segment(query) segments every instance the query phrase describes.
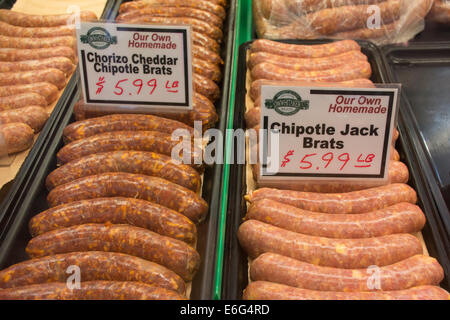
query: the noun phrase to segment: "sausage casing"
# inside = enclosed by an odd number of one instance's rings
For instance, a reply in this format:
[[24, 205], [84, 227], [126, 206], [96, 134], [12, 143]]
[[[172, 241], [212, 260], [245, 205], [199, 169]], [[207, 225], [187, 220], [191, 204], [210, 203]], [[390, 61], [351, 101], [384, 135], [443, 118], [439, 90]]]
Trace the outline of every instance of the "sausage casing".
[[191, 280], [198, 269], [200, 261], [200, 256], [195, 250], [184, 242], [160, 235], [146, 229], [127, 225], [84, 224], [84, 225], [75, 226], [51, 231], [31, 239], [26, 248], [26, 252], [33, 258], [62, 253], [85, 251], [97, 251], [116, 252], [123, 253], [149, 260], [164, 266], [173, 271], [187, 281]]
[[89, 223], [101, 223], [128, 224], [143, 228], [148, 229], [162, 235], [186, 242], [191, 245], [195, 243], [196, 237], [196, 228], [194, 223], [180, 213], [152, 202], [131, 198], [112, 197], [114, 198], [98, 198], [73, 202], [54, 207], [40, 213], [32, 218], [29, 223], [30, 232], [33, 237], [54, 230]]
[[156, 286], [134, 281], [88, 281], [80, 283], [80, 289], [69, 289], [66, 283], [55, 282], [49, 283], [31, 285], [0, 290], [0, 299], [3, 300], [186, 300], [184, 296], [171, 290], [164, 289]]
[[24, 93], [30, 93], [28, 92], [36, 93], [42, 96], [46, 99], [48, 105], [54, 102], [57, 98], [59, 93], [58, 88], [54, 85], [50, 83], [44, 82], [39, 82], [37, 83], [26, 84], [20, 85], [0, 86], [0, 97], [5, 97], [19, 94]]
[[217, 65], [205, 60], [196, 58], [195, 57], [192, 59], [192, 63], [193, 73], [200, 75], [209, 79], [217, 83], [218, 82], [222, 79], [222, 74], [218, 65]]
[[277, 254], [269, 253], [264, 253], [253, 261], [250, 268], [250, 276], [253, 281], [268, 281], [305, 289], [323, 291], [336, 291], [349, 292], [372, 291], [381, 290], [386, 291], [407, 289], [412, 287], [424, 285], [438, 285], [444, 279], [444, 272], [437, 260], [431, 257], [423, 255], [416, 255], [396, 263], [378, 268], [358, 269], [343, 269], [319, 266], [307, 263]]
[[64, 46], [74, 48], [76, 47], [76, 38], [71, 36], [50, 37], [44, 38], [29, 38], [11, 37], [0, 35], [0, 48], [32, 49], [43, 48], [59, 47]]
[[38, 106], [45, 107], [47, 106], [47, 102], [44, 97], [37, 93], [33, 92], [28, 92], [26, 93], [21, 93], [4, 97], [0, 97], [0, 111], [2, 111], [20, 108], [28, 106]]
[[46, 183], [47, 189], [50, 190], [58, 186], [83, 177], [101, 173], [112, 172], [121, 172], [136, 173], [163, 178], [198, 193], [201, 185], [201, 178], [199, 174], [196, 170], [189, 166], [181, 164], [177, 164], [172, 161], [171, 157], [153, 152], [131, 151], [111, 151], [113, 152], [98, 153], [92, 154], [73, 161], [57, 168], [47, 176]]
[[350, 269], [366, 268], [374, 265], [379, 267], [392, 264], [418, 254], [422, 254], [422, 246], [418, 238], [410, 234], [396, 234], [370, 238], [356, 239], [334, 239], [322, 237], [304, 235], [273, 226], [256, 220], [248, 220], [241, 225], [238, 231], [238, 236], [240, 244], [251, 258], [255, 258], [266, 252], [271, 252], [290, 257], [302, 261], [317, 265], [339, 268]]
[[16, 26], [8, 24], [4, 22], [0, 21], [0, 35], [15, 37], [41, 38], [55, 37], [62, 36], [71, 36], [76, 37], [76, 32], [75, 25], [66, 25], [54, 27], [41, 27], [29, 28]]
[[58, 89], [62, 89], [65, 86], [66, 80], [65, 74], [61, 71], [57, 69], [53, 68], [46, 68], [48, 69], [37, 70], [18, 72], [10, 72], [2, 73], [2, 77], [0, 77], [0, 86], [4, 86], [20, 84], [30, 84], [40, 82], [47, 82], [55, 85]]
[[265, 198], [270, 199], [310, 211], [328, 213], [364, 213], [387, 207], [402, 202], [408, 202], [414, 204], [417, 202], [417, 195], [414, 189], [405, 184], [388, 184], [388, 185], [345, 193], [325, 193], [303, 192], [265, 188], [257, 189], [248, 196], [248, 200], [252, 202]]
[[[25, 123], [9, 123], [5, 124], [0, 124], [0, 145], [1, 149], [6, 148], [6, 153], [11, 154], [19, 152], [28, 149], [33, 144], [34, 134], [33, 129]], [[2, 149], [0, 153], [3, 155], [5, 154]]]
[[194, 91], [214, 102], [220, 97], [220, 90], [216, 83], [213, 81], [205, 77], [198, 74], [193, 74], [193, 87]]
[[121, 253], [96, 251], [90, 251], [86, 252], [75, 252], [48, 256], [24, 261], [1, 271], [0, 272], [0, 288], [5, 289], [49, 282], [66, 282], [69, 275], [66, 271], [71, 266], [75, 266], [79, 267], [82, 281], [94, 281], [98, 280], [113, 281], [136, 281], [148, 284], [152, 284], [165, 289], [172, 290], [181, 294], [185, 293], [185, 284], [183, 280], [171, 270], [147, 260]]
[[371, 292], [344, 292], [322, 291], [317, 291], [291, 287], [284, 285], [263, 281], [257, 281], [249, 284], [244, 291], [243, 299], [246, 300], [450, 300], [450, 294], [442, 288], [435, 286], [420, 286], [402, 290]]
[[31, 127], [35, 133], [39, 132], [42, 128], [47, 120], [49, 115], [44, 108], [37, 106], [30, 106], [12, 110], [2, 111], [0, 113], [0, 124], [12, 123], [15, 122], [24, 123]]
[[48, 202], [51, 207], [75, 201], [103, 197], [131, 197], [155, 202], [181, 213], [190, 219], [195, 223], [199, 222], [206, 214], [208, 210], [208, 204], [198, 195], [190, 190], [168, 181], [160, 178], [136, 174], [118, 172], [116, 173], [104, 173], [81, 178], [57, 187], [50, 192], [47, 198]]

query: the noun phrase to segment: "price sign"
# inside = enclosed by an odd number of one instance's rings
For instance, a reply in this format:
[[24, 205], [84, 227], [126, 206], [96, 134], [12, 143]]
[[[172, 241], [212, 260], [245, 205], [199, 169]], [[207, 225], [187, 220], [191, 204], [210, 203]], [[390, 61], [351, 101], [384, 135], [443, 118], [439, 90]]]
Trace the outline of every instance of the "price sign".
[[131, 25], [125, 24], [101, 23], [81, 23], [77, 32], [79, 61], [84, 98], [86, 104], [105, 105], [109, 106], [114, 105], [143, 106], [150, 108], [171, 111], [192, 110], [192, 75], [190, 26], [182, 26]]
[[388, 161], [390, 156], [392, 136], [397, 110], [398, 85], [388, 88], [348, 88], [342, 89], [322, 87], [294, 87], [263, 85], [261, 89], [261, 122], [262, 126], [260, 180], [345, 180], [349, 181], [362, 180], [375, 182], [386, 180], [388, 172]]

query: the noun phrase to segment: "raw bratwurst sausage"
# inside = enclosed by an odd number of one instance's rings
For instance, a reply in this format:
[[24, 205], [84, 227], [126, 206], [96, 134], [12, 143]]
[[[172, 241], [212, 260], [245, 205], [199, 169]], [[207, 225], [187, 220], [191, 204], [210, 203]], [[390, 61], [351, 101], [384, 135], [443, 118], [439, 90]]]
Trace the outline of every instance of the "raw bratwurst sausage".
[[0, 155], [11, 154], [25, 150], [29, 148], [33, 144], [34, 134], [33, 129], [25, 123], [9, 123], [5, 124], [0, 124]]
[[13, 62], [0, 62], [0, 72], [15, 72], [22, 71], [37, 70], [51, 68], [59, 69], [67, 75], [71, 74], [75, 70], [75, 66], [69, 58], [65, 57], [54, 57], [38, 60], [29, 60]]
[[42, 96], [46, 99], [47, 105], [52, 103], [57, 99], [59, 92], [58, 88], [54, 85], [50, 83], [44, 82], [36, 82], [38, 83], [24, 84], [20, 85], [0, 86], [0, 97], [5, 97], [19, 94], [24, 93], [28, 93], [30, 92], [38, 94]]
[[253, 261], [250, 268], [250, 276], [253, 281], [268, 281], [311, 290], [326, 291], [339, 291], [348, 292], [371, 291], [381, 290], [386, 291], [407, 289], [412, 287], [424, 285], [438, 285], [444, 279], [444, 272], [437, 260], [431, 257], [423, 255], [417, 255], [393, 264], [378, 268], [374, 267], [365, 269], [343, 269], [319, 266], [307, 263], [277, 254], [271, 253], [264, 253]]
[[51, 207], [80, 200], [97, 198], [102, 197], [115, 197], [119, 196], [128, 197], [132, 197], [155, 202], [181, 213], [190, 219], [195, 223], [199, 222], [206, 214], [208, 210], [208, 204], [198, 195], [190, 190], [168, 181], [160, 178], [136, 174], [117, 172], [119, 173], [104, 173], [81, 178], [57, 187], [50, 192], [47, 198], [48, 202]]
[[196, 225], [183, 215], [175, 211], [152, 202], [131, 198], [111, 197], [113, 198], [98, 198], [73, 202], [54, 207], [40, 213], [32, 218], [29, 223], [30, 232], [33, 237], [54, 230], [89, 223], [101, 223], [128, 224], [151, 230], [159, 234], [183, 241], [191, 245], [195, 243], [196, 237]]
[[254, 191], [245, 198], [251, 202], [266, 198], [287, 204], [303, 209], [316, 212], [331, 213], [349, 213], [351, 214], [364, 213], [387, 207], [400, 202], [408, 202], [414, 204], [417, 202], [417, 195], [414, 189], [405, 184], [390, 184], [388, 185], [357, 191], [345, 193], [324, 193], [304, 192], [263, 188]]
[[356, 215], [346, 214], [336, 214], [320, 213], [304, 210], [268, 199], [262, 199], [255, 202], [252, 202], [247, 212], [246, 219], [253, 219], [295, 232], [309, 235], [333, 238], [368, 238], [399, 233], [412, 233], [420, 231], [423, 227], [426, 221], [425, 216], [422, 211], [418, 206], [408, 203], [399, 203], [392, 206], [375, 211]]
[[238, 238], [241, 245], [251, 258], [255, 258], [266, 252], [276, 253], [316, 265], [339, 268], [352, 269], [366, 268], [373, 265], [381, 267], [392, 264], [418, 254], [422, 254], [422, 246], [418, 238], [410, 234], [398, 234], [362, 239], [335, 239], [305, 235], [280, 228], [255, 220], [248, 220], [239, 227]]
[[66, 25], [54, 27], [39, 27], [31, 28], [14, 26], [0, 21], [0, 35], [15, 37], [41, 38], [55, 37], [62, 36], [71, 36], [76, 37], [76, 32], [75, 25]]
[[[0, 20], [11, 25], [25, 27], [53, 27], [65, 25], [69, 24], [75, 24], [76, 14], [45, 15], [33, 15], [21, 13], [14, 11], [4, 9], [0, 9]], [[80, 11], [80, 21], [93, 21], [97, 20], [97, 16], [93, 12], [89, 11]]]
[[2, 76], [0, 78], [0, 86], [4, 86], [22, 84], [30, 84], [40, 82], [47, 82], [55, 85], [59, 89], [64, 88], [66, 82], [66, 78], [64, 73], [58, 69], [52, 68], [48, 68], [46, 69], [29, 71], [17, 72], [10, 72], [2, 73]]
[[42, 107], [36, 106], [30, 106], [26, 107], [10, 110], [0, 112], [0, 124], [13, 123], [24, 123], [31, 127], [35, 133], [39, 132], [42, 128], [50, 115]]
[[291, 287], [284, 285], [262, 281], [257, 281], [249, 284], [244, 291], [243, 299], [246, 300], [450, 300], [450, 294], [442, 288], [435, 286], [419, 286], [404, 290], [385, 291], [373, 292], [344, 292], [322, 291], [317, 291]]
[[76, 47], [76, 38], [71, 36], [52, 37], [42, 38], [28, 38], [12, 37], [4, 36], [0, 35], [0, 48], [5, 48], [28, 49], [46, 48], [55, 47], [60, 47], [62, 46], [74, 48]]
[[47, 176], [46, 183], [47, 189], [50, 190], [58, 186], [86, 176], [109, 172], [120, 172], [137, 173], [150, 176], [154, 176], [162, 178], [196, 192], [200, 191], [201, 182], [201, 178], [198, 172], [191, 167], [181, 164], [177, 164], [172, 161], [171, 157], [153, 152], [131, 151], [111, 151], [113, 152], [95, 153], [68, 163], [56, 169]]
[[0, 48], [0, 61], [12, 61], [10, 62], [19, 61], [37, 60], [44, 59], [54, 57], [65, 57], [69, 59], [73, 62], [77, 61], [73, 48], [65, 46], [59, 46], [57, 47], [46, 48], [28, 49]]
[[0, 111], [2, 111], [20, 108], [28, 106], [38, 106], [45, 107], [47, 106], [47, 102], [44, 97], [37, 93], [33, 92], [28, 92], [26, 93], [21, 93], [4, 97], [0, 97]]
[[128, 254], [154, 262], [164, 266], [178, 274], [186, 281], [190, 281], [198, 269], [200, 262], [200, 256], [192, 247], [181, 241], [161, 235], [145, 229], [128, 225], [88, 224], [76, 226], [51, 231], [31, 239], [26, 248], [26, 252], [33, 258], [62, 253], [82, 251], [97, 251], [116, 252]]
[[153, 262], [136, 257], [121, 253], [96, 251], [88, 252], [75, 252], [55, 255], [23, 261], [8, 268], [0, 271], [0, 289], [12, 288], [42, 283], [53, 282], [66, 282], [69, 275], [66, 270], [71, 266], [76, 266], [80, 268], [82, 281], [93, 281], [97, 280], [116, 281], [136, 281], [148, 284], [152, 284], [165, 289], [172, 290], [181, 294], [185, 293], [185, 284], [181, 278], [172, 271]]
[[80, 288], [74, 289], [69, 288], [66, 283], [57, 282], [31, 285], [0, 290], [0, 300], [186, 300], [184, 296], [171, 290], [164, 289], [156, 286], [134, 281], [87, 281], [80, 283]]

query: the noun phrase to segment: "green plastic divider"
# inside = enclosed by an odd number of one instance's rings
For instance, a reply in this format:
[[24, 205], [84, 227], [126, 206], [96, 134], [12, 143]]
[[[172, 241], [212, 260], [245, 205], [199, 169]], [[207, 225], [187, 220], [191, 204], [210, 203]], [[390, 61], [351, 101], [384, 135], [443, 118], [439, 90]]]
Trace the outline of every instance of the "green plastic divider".
[[[235, 98], [236, 86], [238, 51], [239, 46], [243, 43], [251, 40], [252, 30], [252, 15], [251, 0], [237, 0], [236, 15], [236, 19], [234, 39], [232, 66], [232, 82], [230, 88], [229, 110], [227, 122], [226, 130], [233, 129]], [[228, 204], [229, 181], [231, 150], [233, 145], [232, 140], [232, 135], [227, 134], [225, 144], [224, 157], [225, 161], [222, 179], [222, 190], [221, 201], [220, 218], [217, 242], [218, 251], [216, 257], [216, 267], [214, 279], [215, 283], [214, 296], [215, 300], [221, 300], [224, 249], [225, 245], [225, 229]]]

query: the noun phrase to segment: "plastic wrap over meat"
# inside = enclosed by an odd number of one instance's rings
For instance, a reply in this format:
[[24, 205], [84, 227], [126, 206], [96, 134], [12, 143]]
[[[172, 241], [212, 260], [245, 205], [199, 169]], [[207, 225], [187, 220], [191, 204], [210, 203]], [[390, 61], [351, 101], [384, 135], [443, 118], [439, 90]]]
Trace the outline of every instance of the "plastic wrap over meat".
[[424, 18], [430, 10], [434, 0], [253, 0], [253, 14], [257, 31], [259, 37], [274, 39], [310, 39], [321, 38], [352, 39], [363, 39], [370, 40], [378, 44], [399, 43], [408, 41], [424, 29]]
[[428, 16], [427, 17], [429, 20], [444, 24], [450, 25], [450, 1], [446, 0], [435, 0], [432, 8]]

